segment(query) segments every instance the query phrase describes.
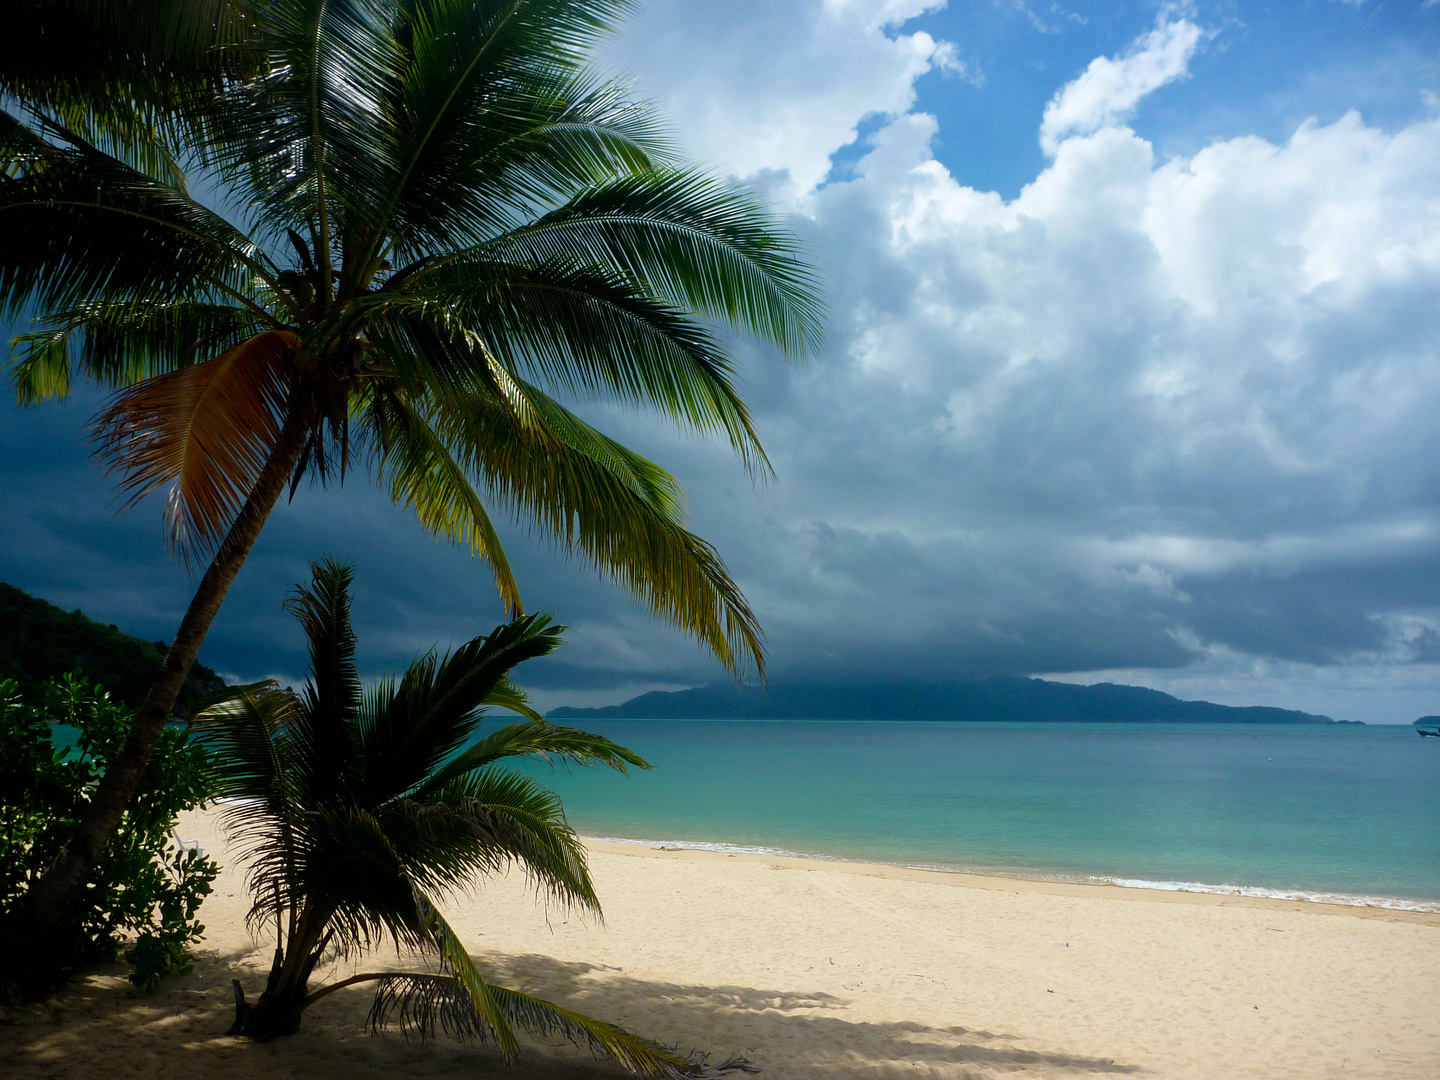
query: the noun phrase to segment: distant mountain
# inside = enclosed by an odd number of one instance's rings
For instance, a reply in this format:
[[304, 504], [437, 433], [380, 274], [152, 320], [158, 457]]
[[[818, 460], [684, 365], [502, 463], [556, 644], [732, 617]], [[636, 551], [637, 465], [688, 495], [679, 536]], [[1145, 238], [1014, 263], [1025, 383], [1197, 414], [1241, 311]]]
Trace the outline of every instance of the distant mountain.
[[647, 693], [619, 705], [602, 708], [559, 707], [546, 714], [551, 719], [613, 718], [652, 719], [818, 719], [841, 720], [884, 719], [969, 721], [1297, 724], [1335, 724], [1330, 717], [1265, 706], [1235, 707], [1200, 701], [1185, 701], [1152, 689], [1107, 683], [1085, 686], [1019, 677], [996, 677], [983, 680], [936, 683], [905, 682], [855, 687], [811, 684], [778, 685], [766, 690], [718, 682], [684, 691]]
[[[0, 583], [0, 679], [14, 679], [26, 697], [37, 695], [51, 679], [77, 669], [104, 685], [116, 700], [138, 708], [162, 664], [168, 647], [160, 642], [151, 643], [86, 617], [78, 608], [70, 613], [8, 584]], [[174, 709], [177, 717], [186, 717], [195, 701], [224, 689], [226, 685], [215, 671], [197, 662], [193, 666]]]

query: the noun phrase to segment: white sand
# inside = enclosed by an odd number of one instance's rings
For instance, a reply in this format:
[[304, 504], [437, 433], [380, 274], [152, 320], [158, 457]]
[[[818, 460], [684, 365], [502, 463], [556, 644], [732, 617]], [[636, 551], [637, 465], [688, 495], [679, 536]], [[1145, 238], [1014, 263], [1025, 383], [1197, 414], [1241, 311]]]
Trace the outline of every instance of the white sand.
[[[828, 862], [591, 843], [592, 871], [607, 914], [604, 925], [540, 907], [520, 877], [490, 882], [475, 897], [449, 905], [451, 918], [491, 976], [667, 1042], [724, 1054], [743, 1049], [769, 1078], [858, 1077], [1140, 1076], [1174, 1078], [1425, 1078], [1440, 1077], [1440, 915], [1266, 900], [1037, 883]], [[258, 992], [270, 944], [251, 942], [242, 927], [248, 901], [239, 869], [228, 864], [201, 916], [209, 928], [194, 976], [174, 980], [152, 998], [137, 993], [118, 973], [92, 976], [53, 1005], [28, 1011], [0, 1031], [0, 1070], [17, 1078], [121, 1077], [234, 1078], [301, 1076], [359, 1080], [408, 1074], [578, 1078], [621, 1075], [567, 1046], [528, 1044], [520, 1067], [512, 1073], [492, 1050], [366, 1036], [360, 1028], [370, 997], [362, 987], [337, 993], [312, 1009], [301, 1035], [263, 1045], [225, 1038], [233, 973]], [[181, 828], [224, 857], [214, 818], [196, 815]], [[393, 951], [336, 973], [396, 966]]]

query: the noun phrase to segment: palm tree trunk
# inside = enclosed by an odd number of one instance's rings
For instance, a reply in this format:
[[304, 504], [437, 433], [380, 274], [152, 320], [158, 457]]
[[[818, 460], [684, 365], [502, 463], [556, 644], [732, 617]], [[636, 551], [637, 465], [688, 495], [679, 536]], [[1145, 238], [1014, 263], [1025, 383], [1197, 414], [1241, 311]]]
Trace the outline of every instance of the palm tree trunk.
[[201, 645], [237, 573], [250, 552], [299, 459], [307, 430], [298, 416], [289, 416], [262, 472], [200, 582], [157, 677], [135, 719], [119, 752], [109, 765], [67, 845], [46, 872], [16, 901], [0, 925], [0, 1000], [41, 998], [59, 987], [66, 975], [64, 963], [56, 960], [72, 936], [92, 869], [138, 786]]

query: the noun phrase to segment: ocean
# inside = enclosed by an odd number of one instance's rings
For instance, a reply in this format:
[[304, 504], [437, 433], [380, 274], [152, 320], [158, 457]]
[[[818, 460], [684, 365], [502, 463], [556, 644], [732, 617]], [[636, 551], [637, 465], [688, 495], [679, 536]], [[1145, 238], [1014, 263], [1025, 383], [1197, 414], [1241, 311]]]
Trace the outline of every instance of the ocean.
[[571, 824], [583, 835], [656, 844], [814, 856], [1014, 876], [1194, 891], [1226, 892], [1440, 911], [1440, 739], [1420, 739], [1410, 727], [1035, 723], [603, 720], [573, 721], [639, 752], [654, 768], [623, 776], [607, 770], [529, 764], [529, 770], [561, 795]]

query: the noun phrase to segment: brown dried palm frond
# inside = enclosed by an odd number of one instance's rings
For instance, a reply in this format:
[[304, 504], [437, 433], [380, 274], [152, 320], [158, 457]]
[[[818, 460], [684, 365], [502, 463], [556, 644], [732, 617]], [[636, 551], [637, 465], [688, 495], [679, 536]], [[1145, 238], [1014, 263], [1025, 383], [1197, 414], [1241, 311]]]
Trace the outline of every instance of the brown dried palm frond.
[[124, 475], [120, 485], [128, 508], [168, 482], [172, 484], [166, 506], [166, 543], [186, 556], [212, 550], [223, 536], [257, 481], [279, 437], [291, 363], [298, 349], [298, 338], [288, 331], [272, 331], [255, 336], [211, 360], [154, 377], [118, 392], [96, 421], [95, 441], [99, 444], [98, 454]]

